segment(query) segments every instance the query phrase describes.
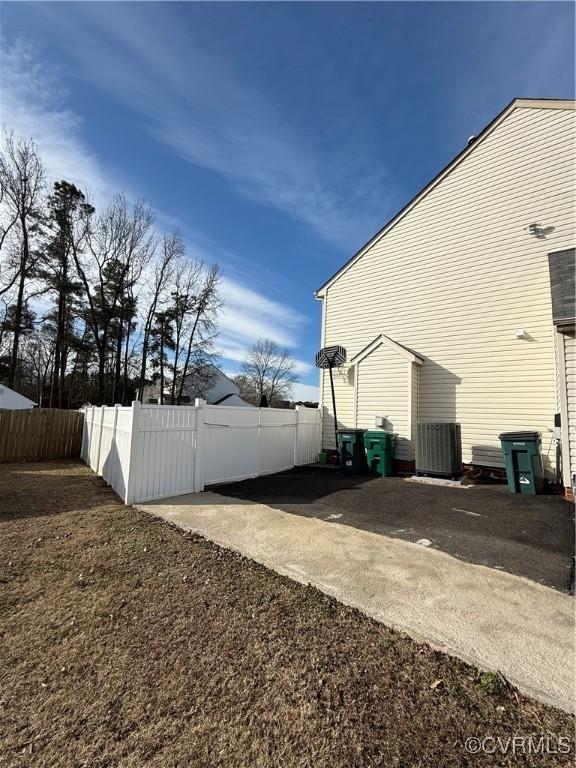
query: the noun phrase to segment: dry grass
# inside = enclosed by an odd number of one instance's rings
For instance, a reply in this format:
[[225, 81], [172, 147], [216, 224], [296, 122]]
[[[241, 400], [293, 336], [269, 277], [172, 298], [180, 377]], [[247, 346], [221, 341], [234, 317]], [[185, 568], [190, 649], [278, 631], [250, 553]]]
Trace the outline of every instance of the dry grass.
[[184, 534], [143, 513], [121, 506], [112, 492], [81, 465], [62, 463], [0, 466], [1, 556], [0, 766], [52, 767], [217, 767], [339, 768], [409, 766], [572, 765], [573, 756], [466, 755], [463, 743], [468, 736], [573, 735], [573, 718], [527, 699], [472, 668], [390, 630], [313, 590], [296, 584], [197, 537]]

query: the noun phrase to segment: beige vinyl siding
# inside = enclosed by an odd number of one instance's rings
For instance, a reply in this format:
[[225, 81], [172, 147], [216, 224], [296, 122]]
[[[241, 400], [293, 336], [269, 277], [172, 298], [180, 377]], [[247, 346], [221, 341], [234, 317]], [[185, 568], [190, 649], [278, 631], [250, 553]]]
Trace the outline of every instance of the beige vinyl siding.
[[[354, 404], [354, 369], [347, 365], [333, 371], [334, 385], [338, 422], [338, 426], [344, 428], [351, 428], [355, 427]], [[328, 370], [322, 371], [323, 381], [322, 389], [324, 402], [322, 423], [323, 435], [323, 446], [329, 448], [335, 448], [334, 423], [332, 408], [330, 380]]]
[[[542, 432], [547, 470], [551, 470], [555, 457], [551, 430], [556, 406], [554, 349], [547, 253], [574, 246], [574, 145], [576, 112], [568, 109], [536, 109], [521, 107], [515, 109], [412, 209], [330, 284], [325, 292], [325, 343], [345, 345], [350, 359], [379, 333], [384, 333], [426, 359], [419, 372], [419, 418], [424, 421], [455, 420], [461, 423], [464, 460], [503, 466], [497, 434], [508, 429], [536, 429]], [[539, 222], [546, 232], [541, 239], [530, 234], [528, 224]], [[527, 330], [527, 339], [515, 338], [517, 327]], [[324, 387], [323, 405], [330, 410], [328, 388]], [[343, 420], [347, 405], [338, 400]]]
[[[566, 380], [568, 427], [568, 438], [570, 454], [570, 480], [576, 475], [576, 341], [575, 332], [564, 333], [565, 372]], [[564, 485], [568, 486], [568, 477]]]
[[356, 424], [358, 428], [373, 429], [375, 425], [375, 417], [380, 416], [386, 418], [385, 429], [398, 434], [397, 450], [396, 454], [398, 458], [409, 459], [411, 438], [408, 409], [410, 363], [396, 351], [382, 344], [361, 361], [357, 367], [357, 405]]
[[410, 368], [411, 366], [412, 389], [410, 394], [411, 410], [411, 421], [410, 430], [411, 442], [409, 460], [415, 457], [416, 426], [419, 419], [420, 377], [420, 370], [421, 366], [415, 363], [411, 363]]

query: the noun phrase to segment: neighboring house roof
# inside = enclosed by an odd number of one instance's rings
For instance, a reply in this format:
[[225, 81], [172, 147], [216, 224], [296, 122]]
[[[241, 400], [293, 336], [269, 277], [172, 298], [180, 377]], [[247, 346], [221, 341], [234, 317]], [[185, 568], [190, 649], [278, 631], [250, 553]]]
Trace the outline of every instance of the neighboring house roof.
[[212, 404], [217, 405], [221, 404], [230, 398], [235, 396], [236, 393], [230, 393], [214, 401]]
[[576, 109], [576, 100], [568, 99], [564, 100], [550, 99], [515, 99], [498, 115], [446, 166], [405, 206], [334, 274], [315, 292], [316, 298], [321, 298], [332, 283], [336, 280], [356, 262], [377, 242], [392, 228], [457, 166], [481, 144], [508, 115], [516, 109], [522, 108], [541, 109]]
[[190, 387], [186, 381], [183, 389], [191, 398], [201, 397], [209, 404], [252, 406], [241, 398], [239, 387], [222, 371], [214, 365], [209, 367], [210, 377], [206, 384], [199, 386], [191, 375]]
[[[240, 396], [238, 386], [216, 366], [209, 366], [210, 377], [205, 385], [198, 382], [194, 373], [186, 375], [182, 394], [191, 401], [197, 398], [201, 398], [209, 404], [214, 405], [240, 406], [253, 407], [250, 403], [243, 400]], [[158, 399], [160, 394], [159, 387], [157, 384], [144, 387], [144, 400], [151, 398]], [[171, 387], [167, 386], [164, 391], [165, 398], [170, 398], [171, 392]]]
[[0, 409], [29, 409], [37, 405], [35, 402], [4, 385], [0, 385]]
[[210, 403], [210, 404], [215, 405], [236, 406], [253, 407], [253, 405], [245, 401], [236, 393], [230, 393], [217, 400]]
[[[207, 366], [208, 373], [206, 374], [207, 383], [203, 386], [198, 387], [199, 394], [208, 400], [208, 396], [218, 399], [224, 394], [231, 393], [239, 393], [239, 388], [223, 371], [214, 365]], [[186, 379], [191, 379], [193, 387], [195, 385], [194, 378], [194, 374], [187, 374]], [[188, 383], [185, 382], [185, 389]]]

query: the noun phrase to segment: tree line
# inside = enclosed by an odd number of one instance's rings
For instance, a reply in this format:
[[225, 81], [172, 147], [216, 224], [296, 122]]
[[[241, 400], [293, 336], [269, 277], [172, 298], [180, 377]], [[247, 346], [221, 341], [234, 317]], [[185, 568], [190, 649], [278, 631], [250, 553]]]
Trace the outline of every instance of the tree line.
[[[129, 202], [121, 193], [100, 210], [96, 210], [86, 193], [64, 179], [49, 185], [41, 159], [33, 141], [6, 134], [0, 154], [0, 380], [44, 407], [77, 408], [84, 404], [128, 404], [135, 399], [143, 401], [147, 385], [154, 384], [159, 403], [187, 403], [190, 390], [206, 388], [219, 356], [216, 346], [218, 318], [222, 303], [219, 292], [220, 272], [218, 265], [208, 265], [187, 255], [185, 244], [179, 233], [160, 233], [152, 210], [144, 201]], [[262, 338], [249, 349], [239, 374], [234, 377], [243, 398], [255, 405], [277, 405], [291, 398], [296, 365], [289, 352]]]
[[220, 269], [187, 256], [183, 239], [178, 233], [159, 233], [153, 210], [142, 201], [132, 202], [117, 194], [105, 208], [98, 212], [83, 191], [64, 179], [49, 187], [40, 157], [33, 141], [5, 135], [0, 160], [0, 380], [45, 407], [72, 408], [84, 404], [127, 403], [142, 398], [146, 383], [157, 380], [163, 393], [168, 385], [173, 403], [182, 401], [184, 380], [204, 377], [217, 358], [216, 341], [218, 313], [222, 303], [219, 294]]

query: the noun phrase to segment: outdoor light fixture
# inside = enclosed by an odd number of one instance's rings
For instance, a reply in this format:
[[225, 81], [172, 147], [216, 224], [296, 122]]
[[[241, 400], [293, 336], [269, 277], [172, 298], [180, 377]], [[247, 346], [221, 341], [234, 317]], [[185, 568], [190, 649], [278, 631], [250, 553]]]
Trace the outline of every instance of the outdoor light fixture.
[[538, 237], [540, 234], [542, 230], [542, 224], [540, 222], [536, 222], [529, 224], [526, 228], [532, 236]]
[[526, 329], [520, 328], [515, 330], [515, 336], [520, 339], [525, 338], [528, 336]]

